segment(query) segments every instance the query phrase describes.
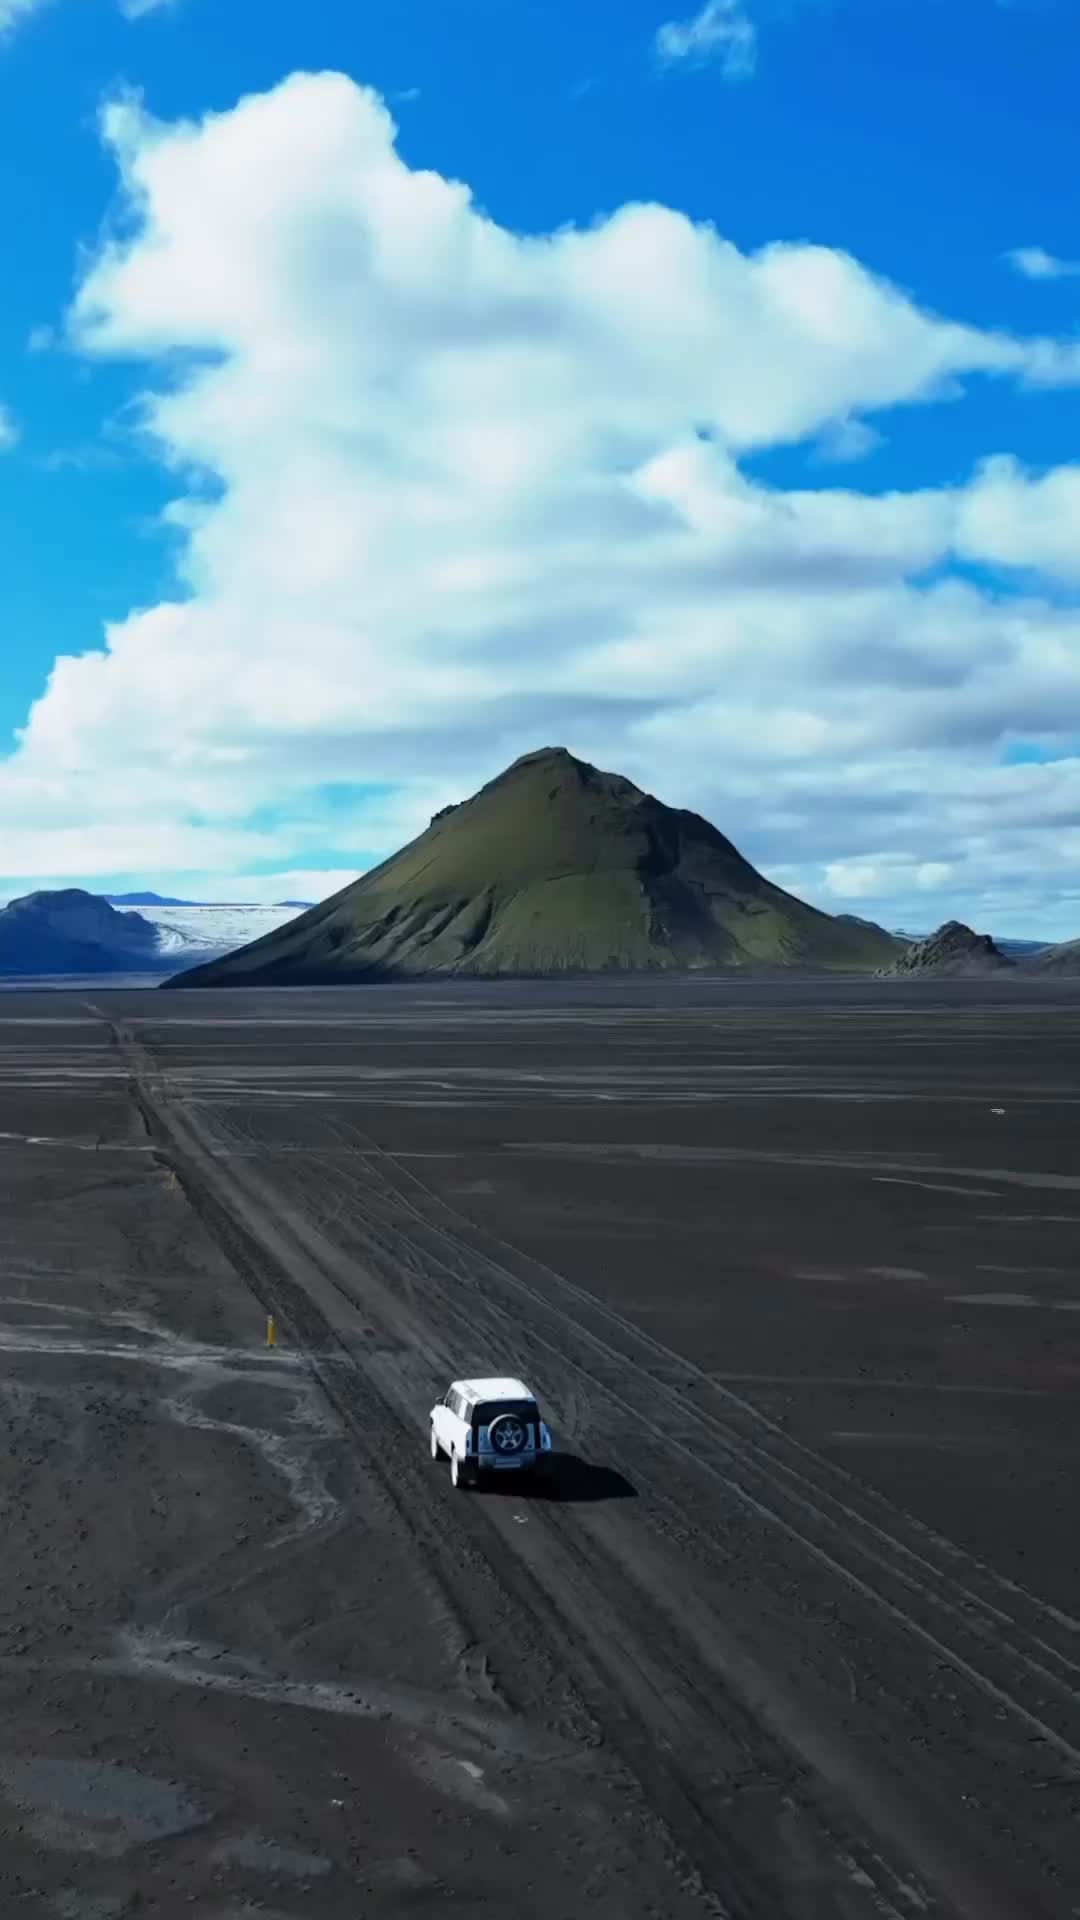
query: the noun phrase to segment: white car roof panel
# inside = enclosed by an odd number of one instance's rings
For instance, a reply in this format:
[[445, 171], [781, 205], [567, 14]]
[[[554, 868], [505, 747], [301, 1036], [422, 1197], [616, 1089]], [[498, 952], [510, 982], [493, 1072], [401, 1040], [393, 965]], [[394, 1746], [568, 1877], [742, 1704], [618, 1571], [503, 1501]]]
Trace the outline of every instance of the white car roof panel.
[[472, 1398], [483, 1400], [519, 1399], [534, 1400], [536, 1396], [518, 1377], [493, 1377], [463, 1380], [453, 1383], [454, 1389], [463, 1392]]

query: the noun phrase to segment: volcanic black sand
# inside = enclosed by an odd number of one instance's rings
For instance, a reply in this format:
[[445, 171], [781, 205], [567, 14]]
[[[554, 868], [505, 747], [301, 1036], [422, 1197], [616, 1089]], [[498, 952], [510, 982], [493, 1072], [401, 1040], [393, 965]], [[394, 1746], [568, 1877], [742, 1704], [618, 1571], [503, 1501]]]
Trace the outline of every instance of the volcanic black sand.
[[[0, 1000], [0, 1517], [0, 1913], [74, 1920], [404, 1915], [789, 1920], [937, 1915], [1034, 1920], [1080, 1909], [1080, 1051], [1080, 986], [1064, 981], [816, 983], [775, 981], [422, 986], [313, 992], [6, 994]], [[428, 1455], [427, 1410], [453, 1375], [520, 1370], [546, 1401], [564, 1457], [550, 1494], [458, 1492]]]

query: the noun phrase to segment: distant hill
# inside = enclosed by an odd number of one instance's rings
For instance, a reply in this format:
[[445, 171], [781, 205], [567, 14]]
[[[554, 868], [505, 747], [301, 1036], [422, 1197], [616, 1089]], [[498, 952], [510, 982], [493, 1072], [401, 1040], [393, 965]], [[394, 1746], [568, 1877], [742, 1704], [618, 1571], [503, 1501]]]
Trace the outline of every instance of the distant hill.
[[444, 975], [515, 976], [783, 967], [871, 970], [891, 963], [899, 944], [882, 930], [827, 916], [766, 881], [713, 825], [691, 812], [669, 808], [618, 775], [602, 772], [557, 747], [526, 755], [468, 800], [441, 812], [415, 841], [333, 897], [225, 959], [192, 969], [176, 985], [312, 984]]
[[1002, 952], [990, 936], [977, 934], [963, 923], [951, 920], [929, 936], [907, 946], [884, 971], [890, 975], [935, 974], [973, 976], [1013, 969], [1016, 963]]
[[[197, 901], [160, 895], [151, 891], [99, 896], [118, 906], [134, 906], [188, 908], [222, 908], [256, 911], [264, 911], [257, 903], [222, 901]], [[307, 908], [315, 903], [308, 901], [290, 901], [274, 902], [274, 909], [286, 907]]]
[[869, 930], [888, 939], [909, 944], [919, 937], [899, 930], [891, 930], [870, 919], [850, 913], [843, 913], [834, 917], [841, 924], [848, 924]]
[[117, 911], [108, 901], [80, 889], [35, 892], [12, 901], [0, 911], [0, 975], [34, 975], [123, 972], [155, 970], [159, 945], [158, 930], [137, 913]]
[[1042, 948], [1027, 960], [1027, 969], [1057, 974], [1080, 974], [1080, 938]]
[[144, 891], [121, 894], [109, 894], [102, 896], [109, 904], [121, 907], [160, 906], [186, 906], [196, 904], [185, 900], [160, 895], [152, 891]]

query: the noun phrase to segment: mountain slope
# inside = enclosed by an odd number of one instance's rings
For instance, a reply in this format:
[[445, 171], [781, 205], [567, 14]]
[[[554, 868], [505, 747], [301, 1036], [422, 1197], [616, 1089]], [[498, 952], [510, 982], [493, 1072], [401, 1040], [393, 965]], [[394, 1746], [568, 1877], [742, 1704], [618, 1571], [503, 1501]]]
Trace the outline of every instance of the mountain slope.
[[1080, 938], [1042, 948], [1027, 960], [1026, 964], [1030, 969], [1061, 974], [1080, 974]]
[[889, 963], [897, 943], [875, 929], [832, 919], [768, 883], [715, 828], [695, 814], [669, 809], [619, 776], [603, 773], [559, 748], [527, 755], [461, 805], [443, 810], [421, 836], [380, 866], [286, 927], [221, 960], [186, 973], [176, 985], [311, 984], [433, 975], [523, 976], [791, 965], [867, 969]]
[[137, 913], [116, 911], [106, 900], [79, 889], [36, 892], [13, 901], [0, 911], [0, 975], [33, 975], [122, 972], [153, 969], [157, 964], [158, 930]]
[[1016, 963], [1001, 951], [990, 936], [976, 934], [963, 923], [949, 921], [931, 935], [908, 946], [885, 971], [891, 975], [929, 974], [978, 975], [1012, 969]]
[[869, 930], [895, 943], [897, 947], [909, 945], [920, 937], [895, 929], [887, 929], [882, 924], [864, 917], [850, 913], [842, 913], [834, 917], [837, 924], [848, 925]]

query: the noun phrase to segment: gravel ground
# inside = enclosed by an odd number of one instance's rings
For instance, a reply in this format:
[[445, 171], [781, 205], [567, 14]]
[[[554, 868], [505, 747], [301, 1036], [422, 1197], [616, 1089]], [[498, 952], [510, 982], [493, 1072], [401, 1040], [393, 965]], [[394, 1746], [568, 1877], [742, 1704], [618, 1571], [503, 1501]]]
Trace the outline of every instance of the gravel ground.
[[[817, 1920], [920, 1915], [1056, 1920], [1080, 1912], [1080, 1548], [1073, 1483], [1080, 1453], [1079, 989], [1068, 982], [862, 983], [756, 980], [188, 994], [128, 991], [5, 994], [0, 1002], [0, 1912], [80, 1920], [461, 1914]], [[454, 1375], [520, 1370], [545, 1399], [561, 1454], [550, 1491], [457, 1492], [428, 1456], [427, 1409]]]

